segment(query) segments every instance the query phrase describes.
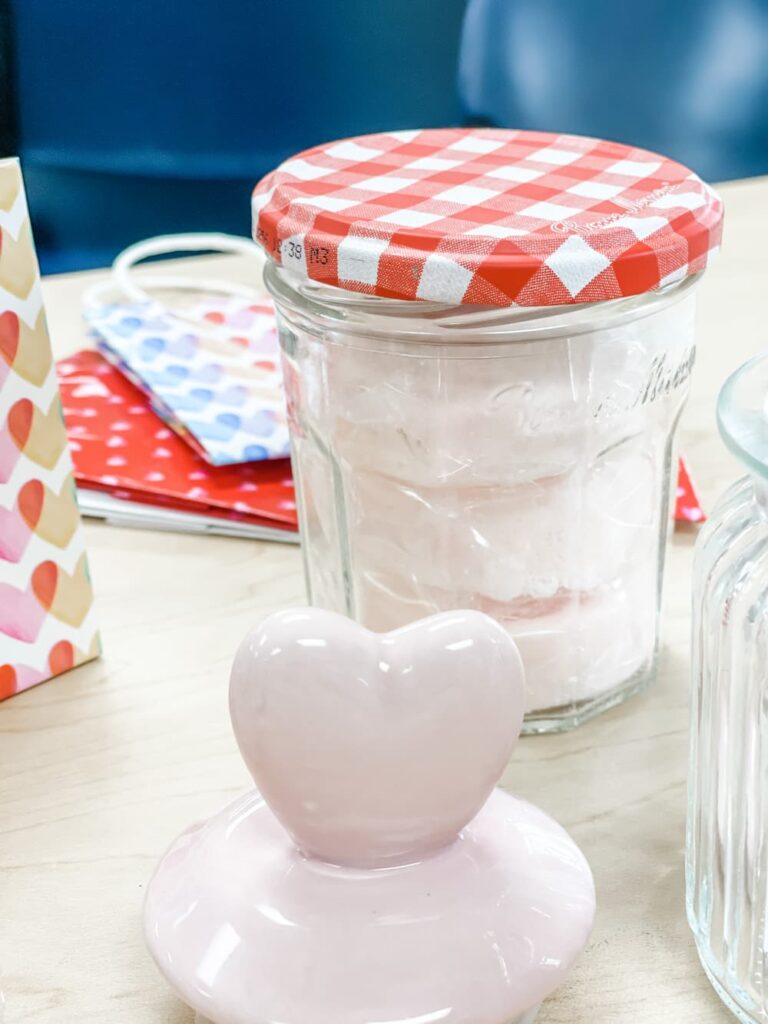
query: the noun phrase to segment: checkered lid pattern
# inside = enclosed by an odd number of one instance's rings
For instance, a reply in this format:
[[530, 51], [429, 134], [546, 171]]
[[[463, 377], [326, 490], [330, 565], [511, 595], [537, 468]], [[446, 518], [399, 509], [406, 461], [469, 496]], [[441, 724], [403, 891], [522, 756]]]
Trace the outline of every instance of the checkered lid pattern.
[[439, 129], [389, 132], [340, 141], [310, 149], [286, 161], [259, 183], [253, 194], [254, 237], [274, 261], [304, 277], [352, 291], [400, 299], [503, 306], [545, 306], [607, 300], [644, 293], [703, 269], [721, 241], [722, 204], [715, 192], [684, 166], [648, 151], [586, 137], [497, 129]]

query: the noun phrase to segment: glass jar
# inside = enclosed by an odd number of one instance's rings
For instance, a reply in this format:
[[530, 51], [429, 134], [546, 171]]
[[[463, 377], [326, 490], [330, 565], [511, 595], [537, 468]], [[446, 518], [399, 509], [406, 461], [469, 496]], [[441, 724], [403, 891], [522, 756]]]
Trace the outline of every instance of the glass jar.
[[527, 728], [540, 731], [566, 727], [617, 702], [646, 683], [654, 671], [661, 578], [667, 530], [674, 430], [687, 392], [694, 351], [694, 279], [659, 293], [591, 306], [531, 310], [481, 309], [370, 298], [308, 282], [270, 264], [264, 276], [277, 304], [306, 573], [311, 603], [350, 615], [375, 631], [389, 630], [440, 610], [471, 607], [495, 615], [517, 640], [527, 670]]
[[717, 196], [690, 171], [656, 154], [594, 139], [492, 129], [450, 129], [384, 133], [317, 147], [289, 160], [261, 182], [254, 192], [254, 236], [271, 257], [264, 277], [277, 305], [307, 581], [311, 602], [344, 613], [380, 632], [439, 611], [468, 607], [490, 613], [503, 623], [520, 646], [527, 677], [526, 731], [552, 731], [574, 725], [640, 688], [653, 675], [675, 425], [685, 398], [694, 352], [694, 283], [718, 244], [722, 209]]
[[749, 471], [724, 494], [698, 538], [695, 556], [693, 590], [693, 672], [686, 881], [688, 917], [704, 969], [724, 1002], [742, 1022], [765, 1024], [768, 1020], [768, 356], [762, 355], [744, 365], [724, 385], [717, 404], [720, 435]]

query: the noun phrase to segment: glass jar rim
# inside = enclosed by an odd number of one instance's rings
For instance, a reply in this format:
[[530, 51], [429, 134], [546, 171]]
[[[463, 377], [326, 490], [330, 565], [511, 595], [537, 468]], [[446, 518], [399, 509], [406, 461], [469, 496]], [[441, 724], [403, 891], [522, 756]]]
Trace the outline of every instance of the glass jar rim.
[[763, 352], [746, 362], [730, 375], [720, 390], [717, 402], [717, 418], [720, 434], [729, 450], [751, 471], [768, 479], [768, 352]]
[[[588, 303], [542, 307], [510, 307], [458, 305], [419, 300], [390, 299], [328, 286], [300, 276], [267, 259], [264, 269], [264, 280], [277, 305], [308, 314], [331, 330], [350, 329], [364, 337], [385, 338], [396, 335], [399, 342], [446, 344], [481, 341], [483, 345], [542, 340], [564, 335], [575, 336], [599, 329], [616, 328], [627, 322], [639, 320], [681, 299], [700, 280], [703, 270], [682, 278], [659, 289], [624, 298]], [[465, 337], [482, 327], [482, 338]], [[425, 321], [430, 325], [429, 334], [425, 330]]]

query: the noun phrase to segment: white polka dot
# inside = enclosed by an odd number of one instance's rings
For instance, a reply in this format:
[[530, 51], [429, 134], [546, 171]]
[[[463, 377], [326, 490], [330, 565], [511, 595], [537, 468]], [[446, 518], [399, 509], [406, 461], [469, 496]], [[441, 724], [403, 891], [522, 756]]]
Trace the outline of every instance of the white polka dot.
[[75, 424], [68, 428], [68, 433], [80, 436], [89, 432], [87, 427], [83, 425], [79, 424]]
[[117, 485], [119, 482], [118, 478], [108, 475], [104, 475], [100, 477], [100, 481], [105, 484], [110, 485]]
[[292, 488], [293, 486], [293, 479], [291, 478], [287, 478], [282, 481], [282, 486]]
[[126, 441], [123, 437], [117, 436], [111, 436], [106, 443], [109, 448], [123, 447], [127, 445]]
[[258, 491], [258, 485], [252, 482], [247, 481], [240, 484], [238, 489], [241, 491], [245, 491], [252, 492]]
[[75, 372], [75, 367], [70, 363], [59, 363], [58, 366], [59, 373], [62, 375], [68, 375]]
[[147, 413], [147, 408], [143, 406], [133, 405], [128, 408], [128, 413], [134, 415], [139, 415]]
[[131, 424], [123, 421], [114, 422], [111, 429], [117, 431], [128, 431], [132, 429]]
[[87, 408], [80, 411], [80, 415], [84, 418], [93, 418], [98, 415], [97, 410], [91, 408]]
[[124, 404], [124, 398], [118, 395], [111, 395], [108, 400], [109, 404]]
[[162, 472], [154, 471], [146, 474], [145, 479], [148, 481], [157, 482], [165, 480], [165, 476]]
[[678, 486], [677, 491], [677, 497], [679, 498], [684, 497], [686, 492], [684, 488]]
[[112, 456], [106, 460], [106, 464], [115, 467], [124, 466], [127, 464], [127, 460], [121, 456]]
[[189, 473], [187, 478], [190, 480], [198, 480], [207, 479], [208, 473], [204, 471], [200, 470], [196, 470]]
[[172, 452], [166, 448], [158, 447], [153, 451], [153, 456], [159, 458], [172, 458]]
[[158, 440], [165, 440], [171, 437], [171, 431], [166, 428], [161, 428], [160, 430], [156, 431], [154, 436]]
[[69, 447], [71, 451], [78, 452], [82, 450], [80, 443], [74, 440], [70, 439], [69, 442]]
[[253, 511], [250, 506], [246, 503], [241, 501], [237, 501], [233, 503], [233, 508], [237, 511], [249, 513]]
[[197, 498], [207, 497], [207, 492], [202, 488], [198, 487], [194, 487], [187, 491], [186, 494], [188, 497]]
[[292, 511], [296, 509], [296, 504], [292, 501], [288, 501], [284, 500], [284, 501], [279, 502], [279, 507], [285, 510]]

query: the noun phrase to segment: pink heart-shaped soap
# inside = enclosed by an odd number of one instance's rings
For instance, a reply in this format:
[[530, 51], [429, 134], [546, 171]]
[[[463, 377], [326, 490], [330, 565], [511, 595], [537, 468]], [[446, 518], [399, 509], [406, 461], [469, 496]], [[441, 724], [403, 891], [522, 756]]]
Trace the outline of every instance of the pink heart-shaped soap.
[[374, 634], [341, 615], [317, 609], [290, 609], [268, 616], [242, 643], [233, 666], [230, 690], [231, 717], [240, 750], [266, 802], [305, 853], [338, 864], [367, 867], [409, 863], [449, 844], [484, 805], [504, 769], [519, 732], [523, 713], [523, 668], [515, 643], [496, 621], [474, 610], [443, 613], [386, 634]]

